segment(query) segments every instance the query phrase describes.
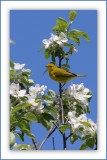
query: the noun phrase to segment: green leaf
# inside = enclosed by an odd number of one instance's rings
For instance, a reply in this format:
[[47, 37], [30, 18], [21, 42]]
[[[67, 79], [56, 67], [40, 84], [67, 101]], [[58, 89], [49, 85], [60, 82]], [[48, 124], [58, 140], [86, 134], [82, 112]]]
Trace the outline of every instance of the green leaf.
[[21, 118], [23, 118], [27, 120], [37, 122], [37, 118], [36, 118], [35, 114], [31, 113], [33, 112], [29, 112], [23, 115], [25, 116]]
[[76, 30], [72, 30], [71, 32], [79, 37], [81, 36], [82, 37], [89, 42], [90, 42], [90, 38], [88, 36], [85, 32], [81, 31], [74, 29]]
[[90, 114], [90, 109], [87, 105], [86, 108], [86, 112]]
[[86, 140], [86, 143], [88, 147], [93, 148], [95, 143], [95, 139], [94, 138], [90, 138]]
[[51, 58], [52, 58], [52, 62], [56, 63], [55, 62], [55, 53], [54, 52], [50, 55], [52, 55]]
[[61, 30], [61, 28], [65, 30], [67, 28], [68, 28], [69, 25], [65, 19], [59, 17], [57, 20], [57, 24], [60, 28]]
[[80, 30], [79, 35], [79, 36], [83, 37], [83, 38], [89, 42], [90, 42], [90, 38], [88, 36], [85, 32], [81, 32]]
[[49, 121], [54, 120], [53, 116], [46, 112], [42, 114], [43, 117], [46, 121], [51, 122]]
[[20, 110], [31, 106], [31, 104], [27, 103], [24, 103], [14, 106], [13, 110], [12, 111], [12, 112], [16, 112]]
[[52, 29], [52, 31], [60, 31], [60, 27], [58, 26], [54, 26]]
[[44, 48], [45, 50], [45, 46], [41, 46], [41, 47], [38, 52], [41, 52]]
[[80, 133], [82, 133], [84, 129], [83, 127], [80, 127], [79, 130]]
[[17, 149], [26, 150], [33, 149], [35, 147], [31, 145], [20, 144], [16, 146]]
[[62, 64], [62, 67], [70, 68], [70, 65], [66, 64]]
[[91, 135], [89, 134], [84, 137], [81, 137], [81, 140], [85, 140], [91, 137]]
[[46, 49], [44, 55], [47, 60], [50, 56], [50, 52], [47, 50]]
[[69, 71], [69, 69], [65, 67], [60, 67], [63, 69], [67, 71]]
[[55, 115], [59, 114], [58, 113], [58, 111], [55, 107], [47, 106], [46, 108], [49, 112], [54, 114]]
[[43, 95], [42, 98], [46, 103], [53, 104], [53, 102], [52, 98], [48, 95]]
[[29, 82], [28, 77], [24, 76], [21, 78], [21, 83], [22, 83], [28, 86], [31, 85], [33, 85]]
[[13, 80], [16, 79], [12, 76], [10, 76], [10, 81], [11, 83], [15, 81]]
[[39, 116], [38, 118], [38, 122], [42, 125], [48, 130], [50, 129], [51, 125], [51, 124], [44, 119], [43, 116]]
[[74, 48], [74, 45], [73, 44], [65, 43], [64, 42], [63, 46], [68, 46], [66, 47]]
[[24, 142], [24, 134], [22, 133], [23, 134], [20, 133], [15, 134], [17, 135], [20, 140]]
[[12, 40], [10, 40], [10, 44], [14, 44], [16, 43]]
[[21, 128], [22, 130], [26, 128], [28, 130], [30, 130], [30, 126], [28, 121], [22, 119], [18, 121], [16, 125], [17, 126]]
[[74, 134], [70, 137], [70, 139], [72, 144], [74, 144], [74, 142], [78, 140], [78, 135]]
[[13, 75], [18, 75], [18, 72], [14, 70], [10, 70], [10, 74]]
[[87, 145], [86, 143], [83, 143], [80, 148], [80, 150], [84, 150], [89, 147]]
[[91, 126], [89, 122], [80, 122], [85, 126], [90, 127]]
[[79, 45], [80, 44], [80, 40], [77, 34], [76, 34], [71, 31], [71, 32], [68, 33], [69, 38]]
[[35, 98], [37, 99], [35, 100], [37, 104], [38, 103], [41, 102], [41, 98], [37, 97], [39, 98]]
[[60, 131], [64, 133], [66, 130], [70, 128], [70, 126], [65, 124], [63, 126], [62, 124], [59, 128]]
[[66, 60], [66, 64], [68, 64], [69, 59], [68, 56], [64, 59]]
[[77, 14], [76, 13], [75, 11], [71, 11], [69, 14], [69, 17], [70, 21], [74, 21], [74, 19], [75, 19]]
[[9, 136], [10, 142], [10, 147], [12, 147], [15, 143], [15, 137], [14, 133], [10, 132]]
[[24, 71], [20, 73], [22, 74], [22, 75], [27, 77], [27, 79], [29, 75], [30, 77], [31, 73], [32, 72]]
[[10, 60], [10, 67], [14, 68], [14, 64], [12, 60]]
[[77, 111], [78, 115], [83, 114], [83, 110], [81, 106], [80, 105], [76, 105], [76, 113]]
[[69, 25], [65, 19], [59, 17], [56, 22], [57, 24], [57, 26], [53, 27], [52, 31], [53, 30], [54, 31], [58, 31], [62, 32], [60, 31], [65, 32]]
[[24, 128], [21, 130], [29, 136], [29, 137], [34, 138], [36, 137], [30, 132], [31, 131], [25, 128]]
[[29, 137], [34, 138], [34, 136], [30, 131], [30, 127], [29, 122], [25, 120], [22, 120], [18, 122], [17, 125], [17, 126], [21, 128], [22, 132], [26, 133]]

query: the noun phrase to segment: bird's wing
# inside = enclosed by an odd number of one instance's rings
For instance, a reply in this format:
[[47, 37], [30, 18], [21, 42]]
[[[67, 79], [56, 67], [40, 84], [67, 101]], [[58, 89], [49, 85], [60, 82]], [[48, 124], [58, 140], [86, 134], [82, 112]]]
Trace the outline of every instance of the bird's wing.
[[52, 72], [53, 75], [55, 75], [55, 77], [63, 77], [61, 78], [66, 77], [72, 77], [70, 76], [76, 77], [77, 75], [73, 73], [69, 72], [66, 71], [59, 68], [53, 71]]

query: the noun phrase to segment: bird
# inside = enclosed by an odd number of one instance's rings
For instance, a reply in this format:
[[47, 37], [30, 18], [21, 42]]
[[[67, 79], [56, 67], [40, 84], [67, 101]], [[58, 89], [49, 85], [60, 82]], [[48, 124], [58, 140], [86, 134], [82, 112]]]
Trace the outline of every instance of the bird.
[[66, 71], [65, 69], [57, 67], [53, 62], [49, 62], [51, 63], [47, 64], [46, 68], [47, 66], [47, 70], [51, 79], [60, 83], [64, 83], [64, 84], [73, 79], [73, 78], [82, 77], [86, 77], [86, 75], [75, 74], [69, 71]]

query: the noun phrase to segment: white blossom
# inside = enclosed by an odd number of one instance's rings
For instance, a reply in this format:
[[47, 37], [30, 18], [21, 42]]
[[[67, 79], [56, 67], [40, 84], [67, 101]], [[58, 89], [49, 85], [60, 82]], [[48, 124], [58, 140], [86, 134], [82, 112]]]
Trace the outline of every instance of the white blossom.
[[39, 102], [37, 106], [36, 107], [36, 111], [41, 114], [42, 112], [43, 114], [43, 109], [44, 107], [42, 103], [43, 102]]
[[34, 98], [32, 96], [28, 95], [25, 96], [28, 98], [27, 103], [29, 103], [33, 105], [33, 106], [37, 106], [39, 104], [37, 103], [36, 103]]
[[52, 32], [51, 34], [51, 38], [50, 39], [54, 42], [55, 40], [55, 42], [59, 40], [59, 37], [58, 36], [53, 34]]
[[[78, 131], [78, 130], [81, 126], [83, 129], [82, 133], [82, 137], [84, 137], [89, 134], [92, 136], [94, 136], [95, 135], [97, 130], [97, 126], [92, 120], [87, 118], [86, 115], [87, 114], [81, 114], [80, 116], [76, 117], [76, 112], [74, 111], [70, 112], [68, 112], [68, 122], [71, 126], [72, 127], [72, 131], [74, 132]], [[88, 122], [89, 124], [90, 125], [86, 125], [86, 126], [81, 122]]]
[[31, 73], [31, 71], [32, 70], [28, 69], [23, 68], [22, 71], [22, 72]]
[[34, 88], [32, 85], [29, 89], [29, 94], [34, 98], [36, 98], [39, 94], [43, 95], [45, 90], [47, 89], [47, 86], [42, 85], [41, 87], [39, 84], [36, 84]]
[[17, 70], [21, 70], [25, 65], [26, 64], [14, 63], [14, 69]]
[[65, 37], [67, 36], [62, 32], [61, 32], [57, 40], [56, 41], [57, 44], [60, 44], [58, 45], [62, 47], [64, 43], [65, 43], [69, 40]]
[[35, 110], [35, 108], [38, 113], [43, 113], [43, 111], [44, 105], [43, 107], [41, 100], [40, 102], [36, 102], [35, 100], [36, 99], [29, 95], [26, 95], [27, 99], [28, 97], [27, 103], [30, 103], [32, 105], [31, 110]]
[[50, 40], [52, 39], [45, 39], [42, 41], [44, 44], [46, 49], [49, 48], [49, 46], [54, 42]]
[[29, 84], [30, 83], [34, 83], [35, 82], [31, 79], [28, 79]]
[[58, 45], [59, 44], [60, 47], [62, 47], [64, 43], [66, 43], [68, 40], [66, 36], [62, 31], [59, 35], [60, 36], [55, 35], [52, 33], [51, 32], [51, 37], [49, 39], [45, 39], [42, 41], [44, 44], [46, 49], [50, 47], [50, 45], [52, 45], [55, 41]]
[[88, 105], [88, 99], [93, 95], [90, 94], [90, 90], [89, 89], [84, 87], [83, 83], [79, 84], [74, 84], [69, 86], [64, 92], [65, 94], [72, 98], [74, 98], [74, 100], [76, 100], [80, 102], [82, 104], [83, 108], [87, 105]]
[[12, 83], [10, 86], [10, 95], [12, 95], [14, 97], [21, 97], [25, 96], [26, 92], [26, 90], [24, 89], [20, 90], [19, 84]]

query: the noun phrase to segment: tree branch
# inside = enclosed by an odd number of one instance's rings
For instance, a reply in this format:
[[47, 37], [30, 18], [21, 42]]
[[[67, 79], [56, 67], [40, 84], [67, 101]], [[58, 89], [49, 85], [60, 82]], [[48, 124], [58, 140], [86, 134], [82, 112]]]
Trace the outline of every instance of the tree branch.
[[52, 137], [53, 145], [53, 150], [55, 150], [55, 146], [54, 137]]
[[[54, 128], [54, 126], [51, 127], [48, 133], [40, 145], [38, 149], [40, 150], [42, 148], [43, 145], [46, 141], [56, 129], [57, 127]], [[54, 129], [53, 129], [54, 128]]]
[[[62, 124], [64, 124], [64, 112], [62, 100], [62, 87], [61, 83], [59, 83], [59, 87], [60, 99], [59, 98], [60, 103], [61, 117]], [[63, 147], [65, 151], [66, 149], [66, 140], [65, 133], [62, 133], [63, 139]], [[59, 68], [61, 68], [61, 62], [63, 58], [61, 57], [59, 57]]]
[[66, 142], [68, 138], [72, 136], [72, 133], [69, 134], [71, 135], [69, 135], [65, 138], [66, 140]]
[[32, 140], [32, 141], [34, 145], [36, 150], [38, 150], [38, 145], [37, 147], [36, 141], [33, 137]]

